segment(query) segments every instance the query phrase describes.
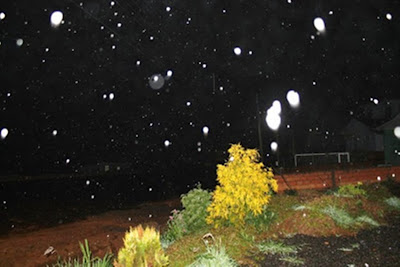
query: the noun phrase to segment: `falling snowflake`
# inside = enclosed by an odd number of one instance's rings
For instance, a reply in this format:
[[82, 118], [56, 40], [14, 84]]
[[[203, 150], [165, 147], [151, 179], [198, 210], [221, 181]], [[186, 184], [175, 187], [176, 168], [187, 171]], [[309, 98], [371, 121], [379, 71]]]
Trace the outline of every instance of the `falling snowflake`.
[[63, 17], [63, 13], [60, 11], [54, 11], [51, 15], [50, 20], [52, 28], [53, 27], [57, 27], [62, 23]]

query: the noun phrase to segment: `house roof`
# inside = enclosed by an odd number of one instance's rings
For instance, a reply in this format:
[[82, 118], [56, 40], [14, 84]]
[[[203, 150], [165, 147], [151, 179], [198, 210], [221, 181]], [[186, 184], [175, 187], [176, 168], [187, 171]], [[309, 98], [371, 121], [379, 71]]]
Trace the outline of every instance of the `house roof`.
[[342, 134], [347, 135], [352, 135], [356, 133], [361, 133], [361, 132], [365, 133], [368, 132], [372, 132], [370, 128], [364, 123], [354, 118], [353, 117], [343, 129], [341, 132]]
[[400, 126], [400, 113], [399, 112], [394, 118], [378, 127], [376, 129], [381, 131], [382, 130], [391, 130], [395, 128], [396, 127]]

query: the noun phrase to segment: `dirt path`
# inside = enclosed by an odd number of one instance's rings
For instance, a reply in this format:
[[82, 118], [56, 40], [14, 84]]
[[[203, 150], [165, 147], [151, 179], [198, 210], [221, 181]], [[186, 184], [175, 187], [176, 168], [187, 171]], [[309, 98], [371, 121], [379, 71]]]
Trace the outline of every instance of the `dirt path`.
[[[45, 266], [56, 262], [58, 257], [66, 258], [70, 257], [75, 258], [82, 255], [78, 244], [88, 238], [90, 248], [94, 256], [98, 256], [103, 257], [106, 252], [112, 252], [115, 254], [122, 245], [122, 239], [126, 231], [132, 226], [139, 224], [151, 225], [160, 230], [165, 226], [171, 210], [180, 206], [179, 199], [171, 201], [167, 201], [148, 203], [142, 204], [133, 209], [127, 210], [111, 211], [98, 215], [88, 217], [78, 221], [53, 227], [23, 232], [11, 232], [4, 236], [0, 237], [0, 266], [4, 267], [13, 266]], [[44, 256], [44, 251], [51, 246], [57, 251], [49, 256]]]

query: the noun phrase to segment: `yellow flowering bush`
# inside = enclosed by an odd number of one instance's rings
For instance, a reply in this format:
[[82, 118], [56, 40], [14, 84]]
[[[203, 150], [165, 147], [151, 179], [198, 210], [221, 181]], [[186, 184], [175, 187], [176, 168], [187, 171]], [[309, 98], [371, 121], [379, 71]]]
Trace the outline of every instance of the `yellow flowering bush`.
[[220, 223], [228, 221], [234, 225], [239, 226], [243, 225], [246, 215], [251, 212], [255, 217], [262, 213], [264, 208], [269, 202], [272, 191], [277, 192], [278, 188], [277, 182], [273, 177], [273, 173], [271, 169], [265, 168], [263, 163], [259, 162], [260, 156], [256, 149], [245, 149], [239, 144], [233, 144], [229, 149], [229, 160], [223, 165], [217, 165], [217, 180], [219, 183], [213, 193], [212, 203], [208, 208], [209, 215], [206, 219], [207, 223], [218, 227]]
[[145, 229], [140, 225], [134, 228], [130, 228], [130, 231], [125, 234], [124, 240], [124, 247], [119, 250], [118, 255], [118, 262], [114, 262], [114, 266], [119, 267], [160, 267], [168, 265], [168, 257], [164, 253], [161, 247], [160, 238], [160, 234], [152, 226], [151, 228], [147, 227]]

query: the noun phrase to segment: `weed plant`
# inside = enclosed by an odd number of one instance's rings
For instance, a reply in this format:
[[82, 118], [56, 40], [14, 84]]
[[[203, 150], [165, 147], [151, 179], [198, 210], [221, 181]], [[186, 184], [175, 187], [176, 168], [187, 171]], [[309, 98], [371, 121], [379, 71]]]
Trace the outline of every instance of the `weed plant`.
[[288, 265], [295, 266], [304, 265], [304, 260], [295, 256], [284, 256], [280, 258], [280, 260], [286, 262], [290, 264]]
[[363, 189], [361, 188], [362, 184], [361, 182], [360, 182], [355, 185], [353, 184], [349, 184], [340, 186], [336, 194], [336, 196], [343, 197], [358, 197], [362, 196], [366, 197], [367, 196], [367, 192]]
[[374, 220], [368, 216], [364, 215], [354, 218], [346, 211], [343, 209], [338, 208], [334, 206], [329, 205], [329, 206], [322, 210], [323, 213], [331, 217], [338, 226], [345, 228], [349, 228], [357, 226], [360, 226], [360, 224], [366, 223], [372, 226], [379, 226], [379, 223]]
[[265, 254], [270, 254], [274, 255], [277, 254], [284, 255], [293, 254], [297, 254], [298, 250], [297, 246], [293, 246], [287, 245], [282, 242], [275, 241], [271, 240], [267, 240], [257, 245], [257, 247], [260, 251], [261, 252]]
[[390, 197], [385, 200], [385, 203], [395, 209], [400, 210], [400, 198], [394, 197]]
[[218, 245], [218, 243], [211, 246], [207, 246], [207, 251], [196, 258], [195, 262], [194, 262], [188, 266], [191, 267], [235, 267], [239, 265], [227, 254], [224, 246], [223, 246], [220, 241]]
[[177, 240], [183, 237], [187, 232], [187, 227], [185, 222], [183, 218], [182, 212], [174, 209], [171, 213], [171, 215], [167, 223], [167, 229], [163, 234], [161, 237], [161, 244], [163, 249], [167, 248]]
[[79, 244], [81, 249], [82, 255], [83, 255], [81, 260], [79, 259], [73, 259], [73, 261], [70, 257], [68, 260], [63, 260], [59, 259], [57, 263], [51, 266], [56, 267], [111, 267], [113, 266], [112, 262], [113, 258], [113, 255], [111, 254], [106, 253], [104, 257], [103, 258], [95, 257], [93, 259], [92, 254], [87, 240], [86, 238], [83, 245], [80, 241]]
[[267, 231], [272, 224], [277, 218], [277, 214], [266, 207], [265, 207], [263, 211], [260, 215], [256, 216], [254, 214], [250, 213], [247, 215], [245, 221], [246, 221], [246, 225], [253, 225], [256, 229], [259, 232], [263, 231]]

